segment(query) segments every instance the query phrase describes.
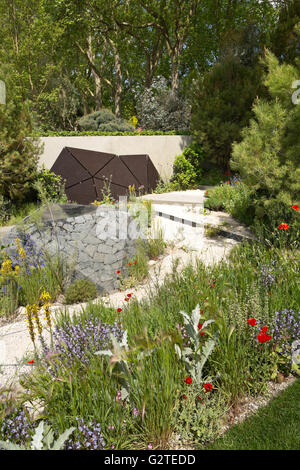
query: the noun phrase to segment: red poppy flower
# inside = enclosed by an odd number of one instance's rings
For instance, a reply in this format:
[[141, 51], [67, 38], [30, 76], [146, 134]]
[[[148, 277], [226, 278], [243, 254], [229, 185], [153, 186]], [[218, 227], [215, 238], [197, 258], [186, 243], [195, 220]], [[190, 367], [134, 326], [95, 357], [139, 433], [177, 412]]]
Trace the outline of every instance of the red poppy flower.
[[129, 261], [128, 266], [131, 266], [133, 264], [130, 262]]
[[188, 398], [185, 394], [183, 395], [182, 396], [183, 399], [187, 399]]
[[296, 211], [300, 210], [299, 209], [298, 205], [292, 205], [291, 207]]
[[263, 343], [270, 340], [271, 338], [272, 337], [264, 333], [262, 334], [257, 335], [257, 338], [260, 343]]
[[185, 383], [190, 385], [191, 383], [192, 385], [192, 378], [188, 376], [187, 376], [185, 380], [184, 381]]
[[252, 318], [248, 319], [248, 324], [252, 326], [255, 326], [256, 324], [256, 319], [255, 318]]
[[261, 333], [266, 333], [268, 330], [268, 326], [264, 326], [263, 328], [262, 326]]
[[283, 229], [286, 230], [291, 227], [286, 223], [281, 223], [278, 227], [281, 231]]
[[118, 274], [122, 271], [119, 270], [115, 272], [117, 273]]
[[29, 362], [28, 360], [28, 364], [33, 364], [34, 362], [34, 360], [30, 360]]
[[202, 325], [199, 321], [198, 325], [198, 329], [200, 332], [200, 335], [204, 335], [205, 334], [204, 330], [202, 333], [200, 330], [202, 329]]
[[117, 311], [120, 312], [122, 311], [122, 308], [118, 308]]
[[226, 180], [226, 183], [230, 183], [229, 179], [227, 182]]
[[128, 301], [129, 301], [129, 298], [126, 298], [123, 300]]
[[213, 387], [212, 386], [212, 385], [208, 383], [209, 384], [205, 384], [203, 385], [206, 392], [207, 392], [211, 391]]
[[134, 262], [135, 266], [137, 263], [136, 259]]
[[127, 297], [130, 298], [132, 294], [130, 293], [131, 294], [127, 294]]

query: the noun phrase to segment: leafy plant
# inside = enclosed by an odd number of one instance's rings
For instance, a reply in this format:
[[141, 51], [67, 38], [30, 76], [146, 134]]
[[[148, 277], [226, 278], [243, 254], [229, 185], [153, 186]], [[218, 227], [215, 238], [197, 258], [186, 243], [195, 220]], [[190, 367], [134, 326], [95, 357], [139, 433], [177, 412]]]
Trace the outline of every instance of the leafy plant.
[[123, 119], [117, 118], [110, 110], [106, 109], [101, 110], [84, 116], [78, 120], [78, 124], [81, 131], [89, 131], [122, 132], [127, 132], [134, 131], [134, 127], [130, 123]]
[[98, 290], [96, 285], [91, 281], [87, 279], [80, 279], [75, 281], [70, 285], [67, 288], [64, 294], [64, 300], [65, 304], [72, 304], [92, 300], [98, 296]]
[[33, 128], [32, 118], [29, 111], [28, 103], [21, 102], [17, 103], [10, 101], [4, 106], [0, 106], [0, 192], [6, 200], [14, 201], [19, 203], [33, 196], [33, 187], [37, 174], [37, 167], [39, 156], [41, 152], [41, 147], [38, 139], [33, 137], [28, 140], [28, 136]]
[[150, 87], [137, 94], [137, 115], [139, 122], [143, 129], [147, 129], [165, 131], [185, 129], [186, 131], [189, 127], [190, 113], [190, 105], [182, 98], [176, 95], [168, 88], [166, 80], [161, 76], [154, 78]]
[[190, 346], [183, 348], [183, 351], [176, 343], [175, 348], [180, 360], [181, 359], [185, 362], [187, 367], [190, 372], [192, 380], [199, 386], [202, 384], [202, 374], [203, 368], [208, 358], [212, 352], [215, 346], [215, 340], [210, 339], [203, 344], [202, 337], [200, 334], [200, 328], [203, 332], [208, 325], [214, 322], [214, 320], [208, 320], [201, 324], [200, 325], [201, 312], [198, 304], [190, 316], [186, 313], [182, 311], [180, 312], [183, 317], [186, 331], [188, 335]]

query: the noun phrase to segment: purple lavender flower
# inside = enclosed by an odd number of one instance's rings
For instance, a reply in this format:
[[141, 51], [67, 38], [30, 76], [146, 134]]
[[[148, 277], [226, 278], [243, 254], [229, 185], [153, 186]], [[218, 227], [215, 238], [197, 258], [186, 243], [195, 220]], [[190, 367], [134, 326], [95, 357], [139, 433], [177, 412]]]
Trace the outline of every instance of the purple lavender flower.
[[292, 309], [285, 309], [279, 312], [276, 312], [274, 320], [270, 330], [275, 345], [280, 348], [282, 354], [286, 359], [291, 366], [292, 360], [292, 350], [291, 352], [293, 342], [300, 339], [300, 310], [298, 313], [293, 311]]
[[33, 428], [31, 424], [30, 417], [29, 413], [24, 409], [19, 409], [15, 408], [11, 413], [4, 417], [0, 424], [0, 440], [12, 442], [16, 444], [25, 444], [32, 435], [33, 433]]
[[104, 441], [103, 436], [101, 432], [101, 425], [94, 420], [86, 424], [82, 418], [76, 417], [77, 425], [77, 433], [75, 430], [73, 437], [68, 440], [65, 445], [65, 450], [104, 450], [106, 445]]
[[[51, 375], [56, 375], [57, 369], [56, 360], [61, 365], [68, 368], [79, 361], [83, 365], [87, 366], [90, 362], [91, 356], [97, 351], [111, 348], [110, 334], [114, 335], [118, 341], [121, 341], [124, 331], [122, 327], [116, 322], [112, 325], [106, 324], [102, 324], [100, 320], [96, 318], [87, 321], [83, 320], [75, 324], [67, 323], [60, 327], [56, 326], [53, 332], [53, 346], [51, 352], [45, 344], [42, 345], [44, 356], [47, 361], [52, 367], [48, 368]], [[50, 357], [52, 352], [54, 360]]]

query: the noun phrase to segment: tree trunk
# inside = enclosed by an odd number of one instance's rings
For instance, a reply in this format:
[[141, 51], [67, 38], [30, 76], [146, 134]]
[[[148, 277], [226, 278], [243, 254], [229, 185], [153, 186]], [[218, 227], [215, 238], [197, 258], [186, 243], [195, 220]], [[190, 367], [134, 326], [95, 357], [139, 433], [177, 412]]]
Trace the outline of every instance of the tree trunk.
[[[97, 75], [95, 68], [91, 68], [91, 72], [94, 79], [95, 87], [95, 111], [101, 110], [102, 106], [102, 82], [101, 77], [98, 73]], [[92, 39], [91, 35], [89, 35], [88, 40], [88, 48], [87, 55], [89, 60], [91, 64], [95, 64], [95, 55], [92, 50]]]
[[120, 118], [121, 116], [121, 105], [122, 85], [122, 75], [121, 64], [120, 55], [117, 49], [114, 46], [115, 60], [116, 79], [115, 94], [115, 113], [116, 117]]

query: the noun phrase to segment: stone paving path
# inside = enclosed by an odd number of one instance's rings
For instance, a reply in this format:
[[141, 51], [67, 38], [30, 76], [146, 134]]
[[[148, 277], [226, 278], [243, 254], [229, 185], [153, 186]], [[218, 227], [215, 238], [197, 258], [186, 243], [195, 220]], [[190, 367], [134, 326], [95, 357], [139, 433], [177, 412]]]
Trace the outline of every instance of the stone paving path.
[[[171, 193], [159, 195], [149, 195], [144, 198], [151, 199], [153, 209], [156, 213], [153, 224], [155, 231], [159, 228], [163, 230], [165, 240], [172, 242], [173, 248], [168, 248], [167, 253], [156, 261], [149, 261], [149, 277], [145, 283], [129, 290], [116, 292], [96, 300], [94, 302], [101, 300], [106, 304], [115, 308], [121, 307], [125, 308], [127, 304], [124, 300], [126, 294], [132, 291], [134, 299], [141, 300], [148, 296], [151, 290], [155, 290], [156, 286], [162, 284], [166, 276], [174, 270], [174, 261], [178, 260], [177, 270], [180, 271], [190, 263], [196, 264], [198, 258], [208, 265], [219, 262], [222, 258], [226, 257], [232, 248], [237, 244], [238, 240], [224, 236], [211, 239], [204, 236], [204, 224], [219, 225], [226, 222], [226, 232], [237, 234], [243, 237], [253, 238], [251, 232], [233, 219], [227, 214], [219, 212], [211, 212], [203, 215], [204, 188], [200, 190]], [[26, 363], [33, 357], [33, 347], [27, 331], [25, 319], [25, 309], [21, 307], [17, 321], [0, 327], [0, 386], [4, 386], [9, 381], [17, 381], [20, 374], [28, 372], [33, 367]], [[79, 304], [72, 306], [53, 305], [52, 310], [55, 318], [55, 312], [67, 309], [71, 315], [79, 313], [87, 304]], [[157, 214], [161, 212], [171, 217], [192, 221], [200, 225], [195, 227]], [[46, 334], [45, 339], [49, 340], [49, 335]]]

